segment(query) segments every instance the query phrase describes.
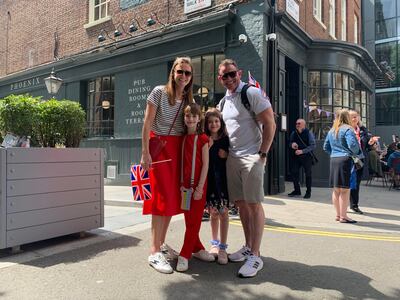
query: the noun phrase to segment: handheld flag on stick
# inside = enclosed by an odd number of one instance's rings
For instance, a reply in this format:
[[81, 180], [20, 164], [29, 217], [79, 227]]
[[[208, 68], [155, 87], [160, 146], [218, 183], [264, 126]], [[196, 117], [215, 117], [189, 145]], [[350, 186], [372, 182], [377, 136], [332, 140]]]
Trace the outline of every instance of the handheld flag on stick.
[[143, 169], [141, 165], [132, 165], [131, 168], [131, 181], [134, 201], [137, 201], [148, 200], [152, 198], [150, 183], [149, 172]]
[[265, 92], [261, 87], [260, 83], [251, 75], [250, 71], [248, 71], [248, 84], [251, 85], [252, 85], [260, 90], [260, 93], [265, 97], [266, 97], [266, 93]]

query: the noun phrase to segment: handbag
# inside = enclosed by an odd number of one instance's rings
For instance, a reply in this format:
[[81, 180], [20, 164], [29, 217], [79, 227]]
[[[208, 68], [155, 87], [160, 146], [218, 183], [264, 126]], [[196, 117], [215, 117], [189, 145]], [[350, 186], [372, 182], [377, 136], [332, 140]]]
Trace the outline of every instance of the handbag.
[[183, 166], [184, 162], [183, 158], [184, 154], [184, 148], [186, 137], [186, 135], [184, 138], [182, 147], [181, 166], [181, 209], [184, 210], [190, 210], [191, 201], [193, 194], [194, 189], [193, 188], [194, 182], [196, 154], [197, 146], [198, 135], [196, 135], [194, 139], [194, 143], [192, 157], [191, 175], [190, 182], [190, 187], [185, 189], [184, 185], [183, 172]]
[[[165, 146], [166, 146], [167, 142], [166, 140], [163, 140], [158, 135], [151, 137], [149, 140], [149, 152], [151, 157], [154, 162], [156, 159], [162, 151]], [[176, 120], [181, 108], [183, 101], [182, 101], [179, 107], [172, 124], [168, 132], [169, 136], [171, 132]]]
[[364, 164], [361, 159], [355, 156], [350, 157], [352, 158], [354, 165], [357, 170], [361, 170], [359, 169], [363, 168]]

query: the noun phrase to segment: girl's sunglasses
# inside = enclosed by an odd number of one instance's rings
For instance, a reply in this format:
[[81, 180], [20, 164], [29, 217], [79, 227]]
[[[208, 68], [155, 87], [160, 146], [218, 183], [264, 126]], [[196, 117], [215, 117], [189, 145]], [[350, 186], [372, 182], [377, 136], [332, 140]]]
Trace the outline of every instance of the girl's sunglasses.
[[230, 71], [232, 72], [223, 73], [225, 74], [221, 75], [221, 78], [225, 80], [229, 77], [231, 78], [235, 78], [237, 74], [237, 71]]
[[179, 69], [177, 70], [175, 70], [177, 74], [181, 75], [185, 74], [187, 76], [191, 76], [192, 74], [192, 72], [191, 71], [187, 71]]

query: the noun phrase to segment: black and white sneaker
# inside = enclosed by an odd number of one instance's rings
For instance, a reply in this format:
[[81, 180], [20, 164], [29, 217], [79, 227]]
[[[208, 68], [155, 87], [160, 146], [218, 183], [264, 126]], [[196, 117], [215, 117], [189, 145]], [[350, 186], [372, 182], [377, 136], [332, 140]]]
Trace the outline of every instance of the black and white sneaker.
[[263, 267], [263, 262], [261, 258], [257, 256], [253, 255], [249, 255], [247, 260], [243, 266], [239, 269], [238, 274], [239, 277], [247, 278], [256, 276], [256, 275]]
[[242, 248], [237, 251], [233, 253], [228, 255], [229, 261], [234, 262], [241, 262], [247, 259], [247, 258], [251, 253], [251, 249], [246, 246], [243, 246]]
[[149, 265], [159, 272], [161, 273], [168, 274], [173, 273], [173, 270], [171, 266], [165, 258], [163, 254], [160, 252], [156, 252], [155, 254], [151, 255], [148, 257], [148, 261]]

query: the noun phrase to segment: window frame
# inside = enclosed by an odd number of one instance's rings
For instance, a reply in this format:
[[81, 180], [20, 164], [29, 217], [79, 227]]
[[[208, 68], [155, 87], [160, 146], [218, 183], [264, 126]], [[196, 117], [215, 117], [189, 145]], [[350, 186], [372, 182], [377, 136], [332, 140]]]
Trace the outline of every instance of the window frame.
[[336, 38], [336, 0], [329, 0], [329, 34], [332, 36], [330, 37]]
[[313, 0], [313, 15], [316, 19], [322, 23], [322, 0]]
[[[111, 20], [112, 18], [110, 14], [110, 6], [111, 0], [98, 0], [100, 4], [95, 4], [96, 0], [87, 0], [89, 1], [88, 10], [88, 23], [84, 25], [85, 30], [86, 29]], [[95, 11], [98, 6], [99, 10], [99, 18], [95, 20]], [[104, 17], [101, 17], [102, 7], [104, 6], [106, 11]]]
[[341, 39], [344, 41], [348, 40], [347, 39], [347, 0], [341, 0]]
[[354, 43], [359, 44], [359, 27], [358, 22], [359, 24], [359, 19], [357, 15], [358, 14], [354, 14]]

